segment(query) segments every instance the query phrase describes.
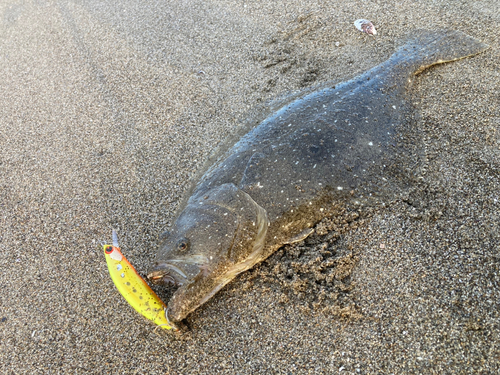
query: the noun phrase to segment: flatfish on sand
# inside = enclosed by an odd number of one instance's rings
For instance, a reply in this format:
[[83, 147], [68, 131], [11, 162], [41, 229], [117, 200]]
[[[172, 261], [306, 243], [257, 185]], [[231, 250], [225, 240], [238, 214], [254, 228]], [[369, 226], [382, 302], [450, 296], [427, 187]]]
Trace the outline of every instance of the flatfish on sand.
[[172, 322], [180, 321], [210, 298], [237, 275], [265, 259], [283, 245], [302, 240], [312, 233], [314, 225], [333, 212], [336, 205], [345, 203], [367, 205], [394, 198], [395, 187], [405, 172], [405, 168], [398, 169], [397, 162], [399, 149], [395, 146], [398, 126], [404, 122], [409, 108], [406, 101], [408, 87], [414, 76], [430, 66], [472, 56], [487, 49], [486, 45], [460, 32], [454, 31], [421, 32], [386, 61], [352, 80], [310, 93], [289, 103], [256, 126], [219, 156], [216, 162], [202, 175], [179, 208], [175, 223], [160, 245], [155, 262], [147, 276], [155, 283], [174, 283], [178, 288], [168, 303], [168, 319]]

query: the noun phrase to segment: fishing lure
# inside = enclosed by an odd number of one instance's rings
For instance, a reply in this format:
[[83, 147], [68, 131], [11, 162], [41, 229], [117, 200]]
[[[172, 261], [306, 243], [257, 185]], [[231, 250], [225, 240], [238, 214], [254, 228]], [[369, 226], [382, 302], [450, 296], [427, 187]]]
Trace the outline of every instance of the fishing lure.
[[145, 317], [164, 329], [172, 329], [176, 330], [176, 327], [168, 321], [167, 312], [167, 307], [164, 302], [160, 299], [122, 254], [119, 248], [117, 234], [113, 229], [113, 245], [104, 244], [103, 248], [109, 272], [112, 279], [116, 287], [120, 293], [134, 309]]

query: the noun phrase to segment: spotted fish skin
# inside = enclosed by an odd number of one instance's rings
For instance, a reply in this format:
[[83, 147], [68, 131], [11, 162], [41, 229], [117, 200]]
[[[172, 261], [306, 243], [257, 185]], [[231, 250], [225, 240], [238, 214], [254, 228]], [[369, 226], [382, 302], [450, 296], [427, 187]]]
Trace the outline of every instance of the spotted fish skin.
[[218, 156], [217, 161], [204, 173], [190, 193], [190, 197], [181, 206], [170, 233], [161, 244], [154, 264], [148, 276], [154, 283], [173, 282], [180, 286], [168, 303], [170, 321], [179, 321], [210, 298], [234, 277], [269, 256], [281, 246], [304, 238], [311, 233], [314, 225], [332, 211], [328, 209], [338, 203], [369, 205], [394, 197], [394, 192], [403, 171], [398, 172], [397, 157], [400, 150], [395, 146], [398, 126], [404, 122], [409, 108], [406, 101], [406, 91], [414, 76], [430, 66], [471, 56], [484, 51], [488, 46], [458, 31], [421, 32], [421, 33], [398, 50], [385, 62], [347, 82], [311, 93], [288, 104], [266, 119], [236, 142], [233, 146]]

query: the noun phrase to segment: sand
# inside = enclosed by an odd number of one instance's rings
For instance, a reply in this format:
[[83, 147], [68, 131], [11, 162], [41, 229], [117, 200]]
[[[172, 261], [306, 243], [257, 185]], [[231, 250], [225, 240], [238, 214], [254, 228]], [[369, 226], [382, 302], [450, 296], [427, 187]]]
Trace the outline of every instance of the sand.
[[[0, 372], [4, 374], [216, 374], [500, 373], [500, 161], [500, 79], [498, 34], [499, 14], [498, 0], [472, 1], [223, 1], [34, 1], [4, 0], [0, 6]], [[260, 265], [237, 278], [186, 320], [187, 332], [178, 336], [153, 333], [154, 325], [133, 311], [117, 292], [109, 276], [100, 243], [111, 240], [111, 228], [117, 228], [123, 252], [144, 276], [158, 246], [158, 235], [171, 224], [172, 215], [192, 176], [215, 148], [253, 112], [264, 108], [269, 100], [312, 85], [347, 80], [387, 59], [415, 28], [456, 28], [491, 45], [491, 49], [478, 56], [431, 69], [417, 77], [409, 95], [416, 111], [409, 134], [426, 152], [419, 180], [406, 195], [364, 217], [322, 223], [317, 236], [295, 246], [282, 249]], [[369, 18], [378, 27], [376, 38], [361, 33], [352, 26], [357, 18]], [[332, 276], [328, 285], [314, 282], [315, 272], [323, 266]], [[155, 288], [166, 299], [169, 295], [160, 288]]]

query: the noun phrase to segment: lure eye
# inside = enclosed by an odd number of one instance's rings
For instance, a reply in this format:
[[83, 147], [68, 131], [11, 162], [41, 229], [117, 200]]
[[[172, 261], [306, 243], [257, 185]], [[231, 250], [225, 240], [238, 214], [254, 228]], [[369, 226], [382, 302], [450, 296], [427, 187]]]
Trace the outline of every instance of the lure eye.
[[113, 247], [110, 245], [106, 245], [104, 248], [106, 254], [110, 254], [113, 250]]
[[189, 240], [185, 238], [183, 238], [179, 240], [177, 244], [177, 250], [182, 251], [186, 251], [189, 247]]

